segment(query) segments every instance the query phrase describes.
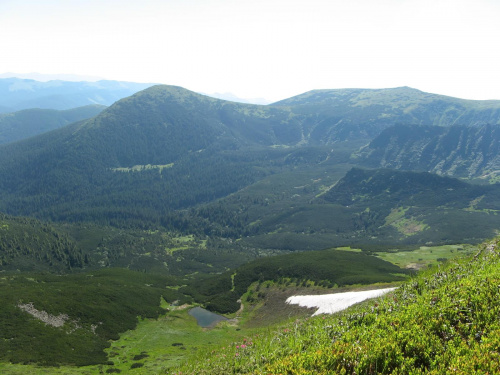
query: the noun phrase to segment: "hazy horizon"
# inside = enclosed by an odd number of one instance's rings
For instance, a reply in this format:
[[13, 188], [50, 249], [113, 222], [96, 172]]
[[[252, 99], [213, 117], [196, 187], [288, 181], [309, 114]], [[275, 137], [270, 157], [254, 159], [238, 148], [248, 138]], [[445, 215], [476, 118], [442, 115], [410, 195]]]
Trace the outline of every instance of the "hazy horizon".
[[3, 0], [0, 4], [0, 46], [2, 53], [0, 72], [78, 75], [122, 81], [159, 83], [181, 86], [197, 92], [216, 93], [228, 92], [242, 98], [262, 97], [275, 102], [313, 89], [413, 87], [423, 91], [469, 99], [500, 99], [500, 51], [495, 46], [500, 38], [500, 3], [493, 0], [359, 0], [353, 1], [331, 0], [258, 0], [251, 2], [223, 0], [146, 0], [139, 2], [128, 0], [49, 0], [42, 2], [31, 0]]

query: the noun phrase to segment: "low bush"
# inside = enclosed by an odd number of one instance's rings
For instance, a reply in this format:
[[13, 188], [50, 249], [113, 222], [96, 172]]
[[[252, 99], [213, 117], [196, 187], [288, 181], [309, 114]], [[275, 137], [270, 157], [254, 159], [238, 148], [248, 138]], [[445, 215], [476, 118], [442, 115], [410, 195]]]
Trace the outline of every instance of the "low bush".
[[185, 374], [398, 374], [472, 374], [497, 374], [500, 361], [500, 253], [490, 248], [472, 258], [443, 265], [413, 278], [394, 292], [381, 298], [349, 309], [339, 314], [298, 320], [267, 334], [254, 336], [243, 341], [200, 355], [178, 370]]

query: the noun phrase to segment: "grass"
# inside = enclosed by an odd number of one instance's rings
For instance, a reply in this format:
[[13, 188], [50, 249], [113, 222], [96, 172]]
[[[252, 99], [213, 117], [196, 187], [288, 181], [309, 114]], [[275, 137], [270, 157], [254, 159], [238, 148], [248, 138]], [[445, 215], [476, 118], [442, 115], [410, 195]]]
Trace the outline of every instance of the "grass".
[[429, 226], [423, 222], [419, 221], [412, 217], [406, 217], [405, 215], [409, 208], [399, 207], [398, 208], [392, 209], [390, 214], [385, 218], [385, 225], [389, 225], [393, 227], [397, 230], [402, 234], [406, 236], [410, 236], [429, 228]]
[[475, 247], [471, 245], [463, 244], [458, 245], [446, 245], [429, 247], [423, 246], [418, 249], [410, 251], [403, 251], [379, 252], [375, 255], [380, 258], [396, 265], [402, 268], [407, 268], [420, 269], [424, 267], [435, 266], [444, 261], [468, 255], [474, 251]]
[[[106, 350], [109, 358], [114, 364], [110, 366], [101, 366], [101, 370], [118, 369], [123, 373], [156, 374], [168, 371], [181, 365], [190, 358], [195, 357], [198, 352], [206, 352], [214, 348], [224, 347], [230, 342], [242, 342], [246, 337], [268, 331], [270, 326], [299, 317], [307, 317], [312, 313], [306, 309], [290, 305], [285, 305], [285, 301], [288, 296], [298, 293], [312, 293], [325, 292], [325, 288], [304, 288], [296, 287], [288, 289], [278, 288], [271, 281], [262, 287], [262, 297], [255, 305], [245, 302], [245, 308], [237, 314], [231, 314], [232, 320], [219, 323], [214, 329], [207, 329], [199, 327], [194, 318], [189, 315], [188, 311], [192, 306], [177, 307], [169, 305], [162, 301], [162, 307], [171, 309], [168, 313], [157, 319], [142, 319], [136, 328], [120, 335], [120, 339], [113, 342], [110, 348]], [[139, 362], [145, 365], [136, 369], [130, 369], [132, 364]], [[147, 355], [144, 359], [134, 360], [142, 355]], [[97, 367], [88, 370], [96, 371]]]
[[[145, 364], [137, 372], [155, 374], [164, 369], [179, 365], [185, 357], [208, 345], [217, 345], [238, 334], [234, 326], [228, 325], [222, 325], [212, 330], [206, 330], [198, 326], [194, 318], [188, 315], [188, 308], [180, 310], [175, 310], [157, 319], [146, 319], [140, 322], [137, 328], [121, 335], [119, 340], [115, 341], [107, 352], [110, 360], [114, 362], [112, 368], [119, 369], [124, 373], [133, 372], [130, 368], [133, 363], [139, 362]], [[141, 360], [133, 360], [139, 358], [142, 354], [148, 356]]]
[[185, 236], [179, 236], [171, 238], [171, 244], [165, 250], [170, 254], [176, 251], [186, 250], [192, 247], [202, 248], [202, 249], [206, 248], [206, 244], [207, 240], [201, 240], [199, 244], [195, 242], [197, 241], [193, 235], [187, 235]]
[[138, 172], [153, 169], [158, 169], [160, 173], [161, 173], [163, 169], [170, 168], [174, 167], [174, 163], [169, 163], [171, 164], [159, 165], [153, 165], [149, 164], [145, 165], [136, 165], [132, 167], [122, 167], [114, 168], [110, 169], [113, 171], [120, 172]]

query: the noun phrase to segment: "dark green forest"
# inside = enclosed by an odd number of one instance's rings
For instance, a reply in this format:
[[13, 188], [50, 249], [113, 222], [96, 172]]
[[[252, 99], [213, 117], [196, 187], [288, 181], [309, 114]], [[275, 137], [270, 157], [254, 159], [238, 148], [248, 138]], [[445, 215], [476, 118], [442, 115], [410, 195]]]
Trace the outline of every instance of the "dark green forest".
[[29, 218], [10, 217], [0, 213], [0, 266], [2, 270], [44, 271], [61, 272], [69, 272], [72, 268], [80, 269], [90, 264], [89, 257], [85, 256], [74, 240], [63, 232], [57, 230], [49, 224]]

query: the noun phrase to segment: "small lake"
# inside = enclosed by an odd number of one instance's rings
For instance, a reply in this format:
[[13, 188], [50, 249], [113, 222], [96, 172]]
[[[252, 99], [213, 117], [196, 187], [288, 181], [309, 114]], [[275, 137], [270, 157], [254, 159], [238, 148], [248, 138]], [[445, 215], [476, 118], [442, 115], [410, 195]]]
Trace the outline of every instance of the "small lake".
[[197, 321], [198, 325], [204, 328], [212, 327], [219, 322], [224, 320], [228, 320], [228, 318], [209, 311], [200, 307], [195, 307], [189, 310], [188, 314], [194, 317]]

